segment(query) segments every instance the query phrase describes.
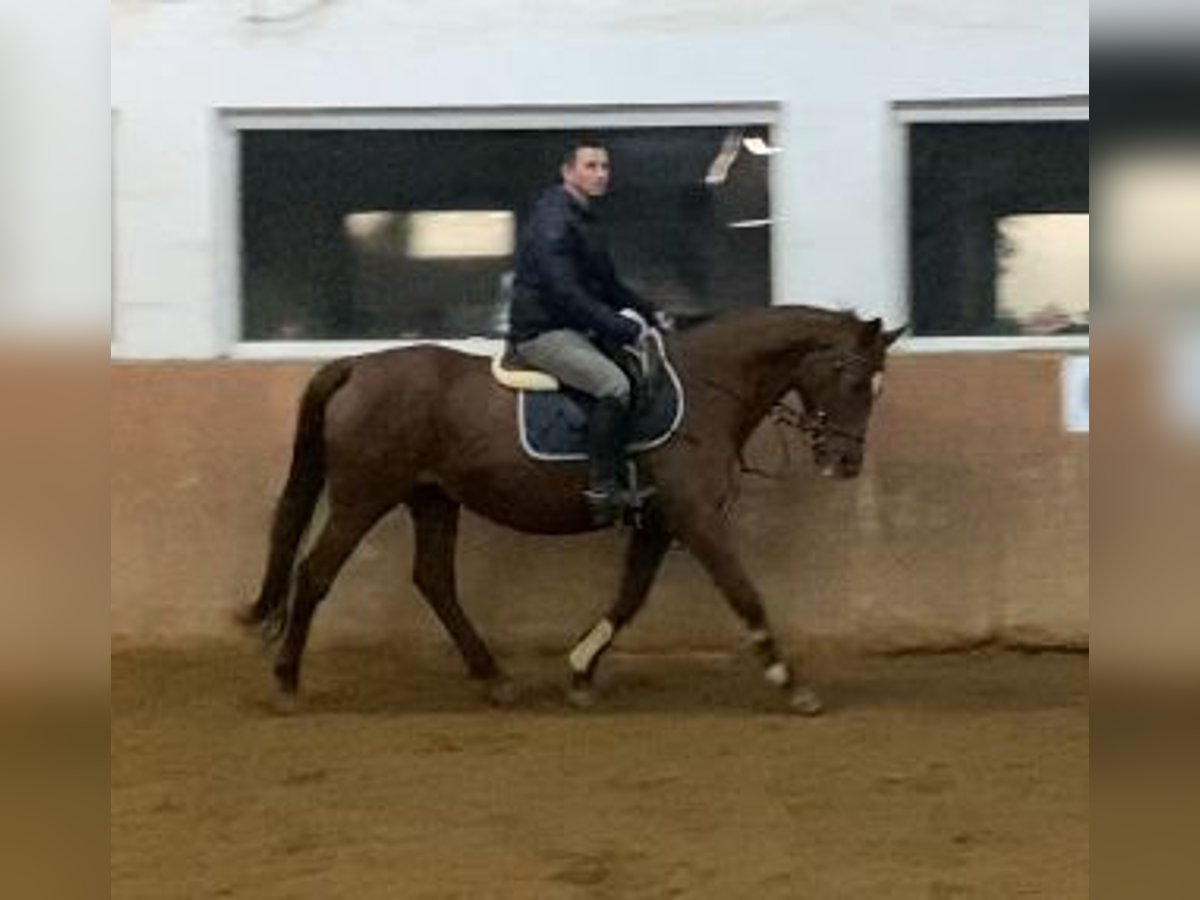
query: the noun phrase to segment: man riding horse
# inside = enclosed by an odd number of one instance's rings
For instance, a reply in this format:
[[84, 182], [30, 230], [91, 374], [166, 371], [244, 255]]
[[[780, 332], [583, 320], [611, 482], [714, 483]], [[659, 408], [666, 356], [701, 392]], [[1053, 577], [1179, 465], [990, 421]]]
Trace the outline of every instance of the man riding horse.
[[583, 137], [571, 144], [560, 165], [561, 182], [541, 192], [518, 238], [509, 337], [517, 354], [527, 363], [558, 378], [561, 383], [595, 398], [588, 421], [589, 485], [585, 493], [592, 520], [598, 525], [613, 522], [628, 501], [621, 480], [632, 391], [629, 378], [612, 357], [622, 347], [639, 343], [644, 326], [619, 311], [632, 308], [647, 323], [665, 324], [665, 317], [618, 278], [593, 208], [593, 201], [607, 193], [610, 176], [609, 154], [599, 140]]
[[[580, 534], [611, 522], [628, 499], [620, 481], [631, 383], [605, 352], [641, 340], [645, 327], [617, 311], [627, 306], [662, 324], [654, 309], [622, 284], [598, 235], [591, 204], [608, 189], [608, 153], [594, 141], [575, 144], [562, 163], [562, 184], [541, 194], [519, 242], [511, 313], [512, 339], [520, 356], [595, 399], [589, 437], [592, 462], [587, 506], [580, 502], [579, 468], [546, 462], [523, 447], [522, 395], [499, 383], [490, 360], [429, 343], [334, 360], [314, 373], [300, 401], [289, 473], [271, 525], [270, 549], [258, 597], [238, 617], [281, 643], [273, 668], [285, 702], [297, 698], [301, 663], [315, 610], [365, 535], [397, 505], [407, 505], [414, 526], [413, 580], [456, 645], [470, 673], [498, 703], [512, 695], [509, 680], [459, 603], [455, 559], [460, 511], [464, 507], [498, 524], [536, 535]], [[600, 658], [644, 606], [668, 549], [677, 541], [699, 560], [747, 631], [767, 681], [781, 689], [795, 712], [814, 715], [822, 706], [806, 676], [779, 651], [760, 590], [734, 545], [728, 508], [736, 489], [740, 452], [767, 414], [789, 394], [798, 395], [816, 466], [830, 477], [854, 477], [861, 471], [870, 414], [881, 388], [886, 354], [903, 329], [884, 331], [881, 320], [811, 307], [781, 306], [728, 312], [670, 339], [670, 361], [687, 403], [679, 407], [678, 436], [644, 452], [639, 460], [655, 495], [630, 533], [621, 582], [613, 604], [570, 652], [572, 700], [588, 702]], [[322, 496], [327, 515], [300, 561], [296, 562]]]

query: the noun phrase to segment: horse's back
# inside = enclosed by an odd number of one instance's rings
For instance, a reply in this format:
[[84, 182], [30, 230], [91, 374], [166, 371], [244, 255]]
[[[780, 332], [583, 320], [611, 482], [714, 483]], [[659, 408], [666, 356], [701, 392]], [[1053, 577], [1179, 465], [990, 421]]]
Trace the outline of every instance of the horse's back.
[[350, 376], [344, 386], [332, 399], [328, 407], [326, 435], [331, 444], [346, 443], [366, 452], [378, 446], [393, 445], [401, 436], [409, 446], [433, 430], [433, 423], [455, 396], [465, 392], [478, 392], [486, 389], [489, 371], [486, 358], [434, 345], [419, 345], [376, 352], [353, 358]]
[[408, 402], [443, 395], [463, 381], [476, 382], [488, 372], [488, 360], [483, 357], [439, 346], [422, 344], [410, 347], [396, 348], [375, 352], [354, 358], [352, 380], [355, 388], [365, 396], [391, 398], [404, 397]]
[[365, 354], [354, 358], [355, 367], [389, 374], [393, 377], [414, 378], [421, 374], [445, 378], [487, 366], [489, 362], [488, 358], [480, 355], [468, 353], [436, 344], [418, 344], [412, 346], [392, 348]]

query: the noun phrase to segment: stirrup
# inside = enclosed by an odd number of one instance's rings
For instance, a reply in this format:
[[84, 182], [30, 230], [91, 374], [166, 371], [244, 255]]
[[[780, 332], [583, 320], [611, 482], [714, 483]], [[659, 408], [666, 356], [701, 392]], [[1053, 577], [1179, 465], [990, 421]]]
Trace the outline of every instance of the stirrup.
[[637, 465], [633, 459], [626, 459], [626, 482], [628, 487], [622, 491], [622, 511], [624, 522], [635, 529], [640, 529], [643, 524], [643, 517], [646, 505], [646, 501], [657, 493], [657, 488], [652, 485], [644, 485], [639, 481]]
[[592, 524], [597, 527], [604, 527], [614, 524], [626, 509], [625, 492], [620, 486], [616, 485], [609, 489], [590, 487], [583, 492]]
[[634, 528], [641, 528], [647, 500], [658, 492], [654, 485], [642, 485], [639, 480], [636, 465], [633, 460], [626, 460], [626, 486], [618, 484], [602, 488], [590, 485], [584, 492], [593, 524], [598, 527], [614, 524], [618, 519], [624, 524]]

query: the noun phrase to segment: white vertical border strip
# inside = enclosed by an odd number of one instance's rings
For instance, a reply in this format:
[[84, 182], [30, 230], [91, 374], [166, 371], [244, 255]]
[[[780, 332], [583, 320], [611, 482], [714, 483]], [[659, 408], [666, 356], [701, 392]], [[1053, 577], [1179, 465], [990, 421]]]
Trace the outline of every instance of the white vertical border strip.
[[242, 256], [241, 237], [241, 135], [233, 123], [219, 112], [213, 115], [213, 179], [214, 263], [213, 317], [219, 356], [233, 355], [241, 338], [242, 296], [241, 285]]
[[[890, 263], [892, 296], [886, 299], [892, 317], [896, 318], [895, 328], [902, 324], [911, 329], [913, 320], [909, 257], [910, 204], [909, 128], [906, 122], [893, 122], [886, 130], [889, 137], [886, 159], [887, 175], [892, 181], [893, 188], [889, 195], [893, 207], [886, 212], [888, 221], [896, 226], [890, 244], [892, 255]], [[907, 331], [896, 346], [905, 350], [912, 339]]]
[[1062, 410], [1062, 420], [1064, 429], [1069, 433], [1090, 433], [1090, 357], [1085, 355], [1066, 356], [1062, 361], [1061, 380]]
[[[768, 170], [767, 187], [768, 191], [767, 206], [767, 219], [769, 224], [768, 261], [771, 295], [768, 302], [773, 306], [778, 305], [787, 294], [781, 287], [786, 274], [783, 265], [783, 232], [777, 214], [783, 189], [783, 171], [789, 163], [781, 156], [766, 156]], [[787, 130], [777, 114], [767, 122], [767, 138], [772, 147], [783, 147], [783, 154], [789, 153], [789, 146], [780, 142], [788, 139]]]
[[[896, 284], [900, 291], [899, 305], [907, 321], [912, 321], [913, 298], [909, 276], [911, 270], [909, 168], [909, 130], [911, 125], [925, 123], [1012, 122], [1037, 122], [1090, 121], [1090, 105], [1088, 96], [1061, 97], [946, 100], [932, 101], [896, 101], [892, 103], [892, 121], [895, 183], [894, 197], [900, 208], [895, 219], [899, 224], [897, 261], [895, 267]], [[1070, 352], [1086, 351], [1090, 346], [1090, 335], [1004, 336], [948, 336], [926, 337], [907, 335], [894, 348], [901, 352], [926, 353], [1045, 351]]]
[[[571, 107], [529, 106], [470, 108], [358, 109], [246, 109], [230, 107], [215, 109], [214, 169], [215, 213], [214, 315], [219, 335], [219, 355], [245, 359], [325, 358], [385, 346], [402, 346], [423, 341], [374, 342], [354, 341], [242, 342], [240, 322], [244, 300], [241, 295], [240, 196], [240, 141], [242, 132], [262, 130], [461, 130], [540, 129], [559, 131], [586, 128], [716, 127], [762, 123], [774, 141], [780, 121], [780, 103], [771, 101], [704, 105], [598, 106]], [[778, 223], [773, 221], [770, 254], [772, 304], [779, 293], [776, 260], [779, 249]], [[477, 350], [498, 345], [497, 341], [467, 339], [460, 341], [437, 340], [433, 343]], [[773, 195], [781, 166], [768, 164], [768, 192]], [[779, 205], [769, 195], [771, 215]]]
[[110, 105], [109, 123], [110, 183], [109, 187], [110, 205], [109, 225], [110, 235], [109, 261], [110, 265], [110, 358], [118, 357], [121, 352], [120, 322], [119, 277], [119, 231], [118, 227], [119, 165], [118, 145], [119, 141], [119, 121], [118, 110]]

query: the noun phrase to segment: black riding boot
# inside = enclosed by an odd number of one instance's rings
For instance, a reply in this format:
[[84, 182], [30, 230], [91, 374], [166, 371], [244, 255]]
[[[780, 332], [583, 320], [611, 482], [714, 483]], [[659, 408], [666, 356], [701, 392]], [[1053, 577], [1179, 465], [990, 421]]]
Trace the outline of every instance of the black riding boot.
[[596, 401], [590, 416], [588, 428], [588, 441], [590, 461], [590, 484], [585, 494], [593, 524], [598, 526], [612, 524], [620, 514], [624, 503], [622, 479], [628, 412], [624, 404], [617, 398], [606, 398]]

